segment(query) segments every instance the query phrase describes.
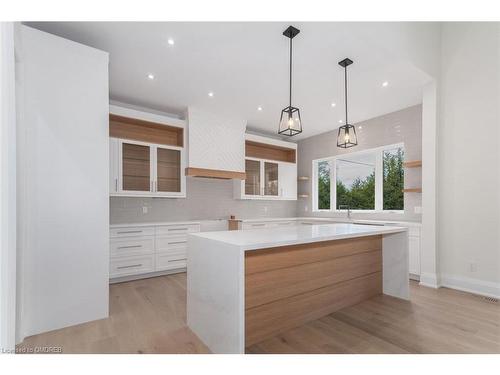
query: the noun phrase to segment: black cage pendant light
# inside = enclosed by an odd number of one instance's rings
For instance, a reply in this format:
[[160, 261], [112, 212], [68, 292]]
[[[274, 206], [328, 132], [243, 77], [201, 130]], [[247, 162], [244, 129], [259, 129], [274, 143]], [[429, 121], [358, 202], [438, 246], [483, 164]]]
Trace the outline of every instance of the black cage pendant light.
[[299, 34], [300, 30], [290, 25], [282, 34], [290, 39], [290, 47], [289, 80], [289, 105], [281, 111], [281, 115], [280, 120], [278, 133], [288, 136], [293, 136], [302, 133], [302, 126], [299, 108], [293, 107], [292, 104], [292, 41], [295, 36]]
[[338, 130], [337, 147], [346, 148], [352, 147], [357, 145], [357, 137], [356, 132], [354, 126], [348, 123], [348, 108], [347, 71], [347, 67], [353, 63], [352, 59], [346, 58], [338, 63], [339, 65], [344, 68], [345, 77], [344, 81], [345, 85], [345, 125], [340, 126]]

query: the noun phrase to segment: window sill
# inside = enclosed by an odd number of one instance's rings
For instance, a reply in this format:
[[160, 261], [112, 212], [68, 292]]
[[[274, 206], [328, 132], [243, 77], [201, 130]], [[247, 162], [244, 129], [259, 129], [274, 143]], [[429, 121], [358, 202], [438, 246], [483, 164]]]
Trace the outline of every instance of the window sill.
[[[389, 214], [402, 215], [405, 213], [404, 210], [357, 210], [353, 209], [349, 211], [352, 213], [356, 213], [375, 214]], [[320, 210], [312, 210], [312, 212], [333, 213], [339, 214], [343, 214], [347, 212], [347, 210], [332, 210], [322, 209]]]

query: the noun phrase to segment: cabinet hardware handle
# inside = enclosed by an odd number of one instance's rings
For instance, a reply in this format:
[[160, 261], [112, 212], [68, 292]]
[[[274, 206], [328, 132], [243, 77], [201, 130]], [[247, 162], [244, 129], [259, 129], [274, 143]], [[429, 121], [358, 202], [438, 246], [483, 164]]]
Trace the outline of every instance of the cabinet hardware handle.
[[278, 225], [288, 225], [291, 223], [287, 222], [285, 223], [278, 223]]
[[154, 181], [154, 191], [157, 192], [158, 191], [157, 188], [157, 181]]
[[133, 268], [142, 266], [142, 264], [132, 264], [134, 265], [120, 266], [116, 268], [118, 269], [122, 269]]
[[115, 178], [115, 191], [118, 191], [118, 180], [119, 179]]
[[187, 243], [187, 241], [177, 241], [175, 242], [168, 242], [169, 246], [171, 244], [176, 244]]
[[252, 224], [252, 226], [264, 226], [267, 224], [262, 223], [264, 224]]
[[143, 246], [141, 245], [131, 245], [127, 246], [121, 246], [117, 248], [119, 249], [134, 248], [140, 248]]
[[133, 230], [129, 231], [120, 231], [116, 233], [118, 234], [123, 234], [138, 233], [142, 233], [142, 230]]
[[154, 192], [153, 187], [153, 181], [151, 181], [151, 186], [150, 191], [153, 192]]
[[168, 231], [186, 231], [189, 229], [187, 228], [170, 228], [172, 229], [168, 229]]
[[168, 260], [168, 262], [172, 262], [179, 261], [187, 260], [187, 258], [180, 258], [178, 259]]

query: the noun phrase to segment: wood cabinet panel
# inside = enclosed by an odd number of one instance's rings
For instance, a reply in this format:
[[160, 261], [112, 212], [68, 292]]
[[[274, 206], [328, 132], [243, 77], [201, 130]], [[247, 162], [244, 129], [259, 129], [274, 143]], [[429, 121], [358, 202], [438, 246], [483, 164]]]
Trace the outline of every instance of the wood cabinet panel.
[[246, 159], [245, 162], [245, 167], [246, 177], [244, 182], [245, 186], [245, 195], [261, 195], [260, 188], [260, 161]]
[[110, 136], [118, 138], [127, 139], [151, 143], [162, 144], [183, 147], [183, 130], [182, 128], [145, 121], [112, 114], [110, 114], [109, 127], [110, 125]]
[[291, 149], [274, 145], [255, 142], [246, 140], [245, 145], [245, 157], [251, 157], [279, 161], [289, 162], [296, 163], [296, 153], [295, 149]]
[[336, 258], [312, 263], [308, 263], [264, 272], [247, 275], [245, 279], [245, 305], [246, 309], [302, 293], [307, 292], [340, 282], [352, 279], [375, 272], [382, 272], [382, 254], [381, 250], [376, 250], [344, 257]]
[[364, 252], [382, 249], [382, 236], [377, 235], [352, 239], [319, 242], [313, 243], [289, 246], [285, 246], [278, 252], [276, 248], [251, 251], [247, 252], [245, 259], [245, 274], [248, 275], [255, 273], [262, 272], [304, 264], [323, 261]]
[[377, 272], [372, 274], [339, 283], [312, 291], [276, 301], [246, 310], [245, 315], [245, 345], [249, 346], [287, 330], [327, 315], [342, 308], [350, 306], [382, 293], [382, 272]]
[[181, 164], [180, 160], [181, 154], [179, 150], [167, 149], [157, 147], [157, 191], [162, 192], [181, 192]]

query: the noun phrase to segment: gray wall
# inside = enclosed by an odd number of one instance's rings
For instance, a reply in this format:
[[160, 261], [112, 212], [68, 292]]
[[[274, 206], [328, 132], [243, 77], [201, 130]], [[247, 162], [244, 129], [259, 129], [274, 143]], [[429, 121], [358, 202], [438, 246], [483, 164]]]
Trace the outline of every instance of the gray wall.
[[[196, 178], [187, 178], [187, 199], [110, 197], [111, 224], [124, 223], [187, 220], [206, 220], [227, 218], [231, 215], [243, 218], [310, 216], [341, 216], [345, 214], [323, 213], [311, 213], [311, 198], [294, 201], [250, 201], [233, 199], [233, 181]], [[421, 106], [419, 105], [356, 124], [363, 126], [363, 130], [358, 130], [359, 144], [353, 151], [367, 149], [395, 143], [404, 142], [407, 160], [421, 160]], [[331, 156], [346, 152], [336, 147], [336, 130], [309, 138], [299, 142], [298, 155], [298, 176], [312, 176], [312, 159]], [[406, 220], [419, 221], [421, 214], [414, 214], [414, 207], [421, 205], [421, 195], [416, 193], [405, 194], [405, 214], [355, 214], [353, 217], [392, 220]], [[421, 169], [410, 169], [405, 172], [405, 186], [420, 186]], [[311, 181], [305, 182], [298, 181], [298, 191], [311, 193]], [[148, 212], [143, 214], [143, 206], [147, 207]]]
[[[421, 160], [422, 118], [422, 105], [418, 105], [356, 124], [356, 129], [358, 137], [358, 146], [346, 150], [336, 147], [337, 130], [310, 137], [298, 143], [298, 176], [312, 176], [312, 160], [337, 155], [403, 142], [405, 146], [405, 159], [409, 161], [414, 160]], [[356, 218], [363, 218], [389, 220], [401, 220], [420, 221], [421, 214], [415, 214], [415, 207], [421, 207], [421, 193], [406, 193], [404, 198], [405, 210], [404, 214], [388, 213], [357, 213], [352, 216]], [[304, 182], [298, 182], [298, 193], [308, 193], [310, 198], [299, 198], [297, 206], [297, 216], [343, 217], [346, 213], [312, 212], [312, 180]], [[421, 168], [405, 169], [405, 187], [421, 187]]]
[[[231, 215], [235, 215], [240, 218], [281, 217], [292, 217], [296, 215], [296, 201], [277, 201], [237, 200], [233, 199], [233, 180], [221, 180], [187, 177], [187, 198], [183, 199], [155, 198], [110, 197], [111, 224], [125, 223], [194, 220], [205, 220], [227, 218]], [[148, 207], [148, 213], [143, 214], [143, 206]]]

